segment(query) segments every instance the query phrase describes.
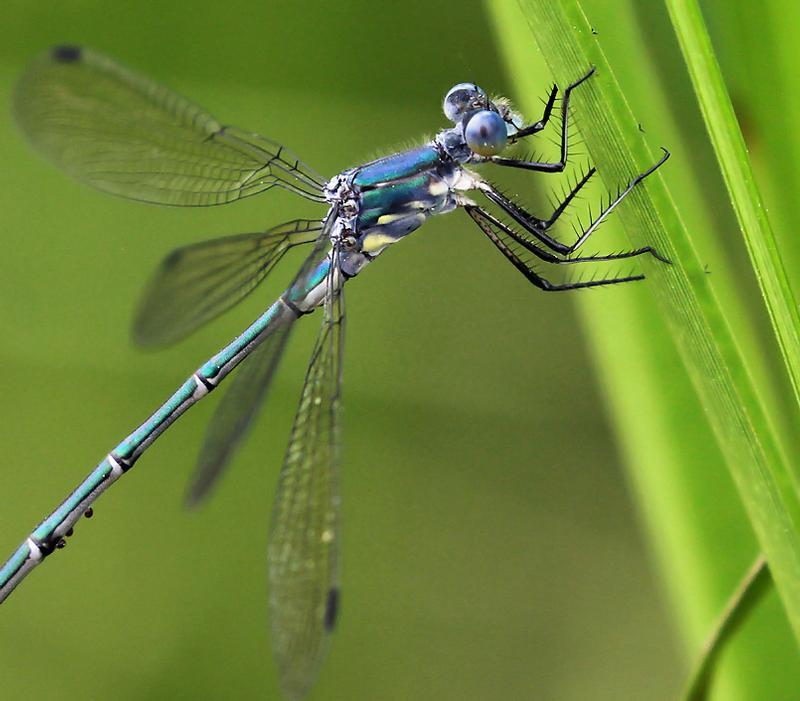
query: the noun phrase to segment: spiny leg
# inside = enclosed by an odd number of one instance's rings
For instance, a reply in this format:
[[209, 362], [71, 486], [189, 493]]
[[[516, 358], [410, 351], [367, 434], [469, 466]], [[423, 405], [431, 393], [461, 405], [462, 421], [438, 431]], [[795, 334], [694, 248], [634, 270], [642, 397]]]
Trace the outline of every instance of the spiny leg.
[[517, 130], [513, 135], [509, 136], [509, 141], [512, 143], [521, 138], [537, 133], [545, 128], [548, 122], [552, 112], [558, 92], [558, 86], [554, 84], [548, 96], [542, 116], [538, 121], [528, 126]]
[[[581, 246], [608, 216], [627, 196], [639, 184], [666, 162], [670, 156], [670, 152], [666, 148], [662, 147], [663, 157], [652, 166], [629, 182], [627, 186], [617, 193], [617, 196], [603, 209], [600, 212], [578, 238], [569, 248], [569, 252], [573, 251]], [[653, 249], [651, 249], [652, 255], [662, 262], [669, 263], [670, 261], [662, 256]]]
[[470, 210], [489, 224], [500, 230], [526, 250], [545, 262], [556, 264], [567, 264], [610, 261], [625, 259], [652, 252], [652, 248], [648, 247], [615, 253], [602, 255], [581, 256], [570, 258], [560, 258], [545, 249], [540, 247], [517, 232], [483, 208], [473, 205], [467, 205], [464, 209]]
[[[517, 204], [509, 200], [495, 190], [487, 183], [481, 183], [480, 188], [487, 198], [494, 202], [518, 223], [526, 231], [553, 250], [563, 255], [569, 255], [581, 246], [608, 216], [630, 193], [633, 189], [666, 162], [670, 155], [669, 151], [662, 147], [663, 155], [661, 159], [648, 169], [631, 180], [625, 188], [618, 192], [616, 197], [604, 208], [599, 213], [571, 245], [565, 245], [546, 234], [546, 230], [552, 225], [595, 171], [592, 167], [584, 177], [580, 179], [561, 204], [556, 209], [551, 217], [546, 221], [538, 219]], [[653, 247], [647, 246], [632, 252], [636, 254], [649, 253], [662, 262], [669, 263], [670, 261], [657, 252]]]
[[[492, 227], [496, 221], [493, 217], [476, 205], [465, 205], [465, 210], [483, 232], [509, 261], [533, 284], [538, 288], [544, 291], [561, 291], [625, 283], [645, 279], [642, 274], [595, 280], [586, 280], [556, 284], [549, 281], [540, 275], [515, 252]], [[507, 228], [500, 226], [502, 233], [511, 236]], [[517, 242], [517, 238], [511, 237]]]
[[538, 219], [514, 202], [503, 195], [487, 182], [481, 182], [478, 187], [485, 196], [500, 207], [528, 232], [542, 243], [558, 253], [565, 255], [570, 252], [570, 247], [549, 236], [546, 232], [558, 219], [582, 188], [597, 171], [593, 166], [577, 182], [547, 220]]
[[[593, 66], [583, 77], [571, 84], [565, 89], [562, 103], [561, 126], [561, 138], [560, 161], [553, 163], [539, 162], [496, 156], [491, 156], [488, 160], [499, 165], [512, 167], [542, 172], [562, 172], [566, 166], [568, 151], [568, 129], [569, 101], [571, 92], [590, 77], [596, 71]], [[533, 131], [534, 124], [530, 131], [526, 130], [528, 134], [540, 131], [543, 126]], [[553, 92], [550, 97], [555, 97]], [[518, 134], [515, 138], [519, 138]]]

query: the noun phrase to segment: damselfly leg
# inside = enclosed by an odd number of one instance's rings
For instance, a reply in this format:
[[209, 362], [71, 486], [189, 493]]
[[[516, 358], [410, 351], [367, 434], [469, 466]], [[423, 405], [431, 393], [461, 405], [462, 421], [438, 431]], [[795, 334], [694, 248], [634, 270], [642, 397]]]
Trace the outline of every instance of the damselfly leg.
[[557, 85], [553, 85], [545, 102], [545, 107], [541, 118], [536, 122], [526, 127], [519, 128], [514, 134], [509, 136], [509, 142], [513, 143], [520, 139], [543, 130], [546, 126], [552, 113], [558, 93], [558, 89]]
[[[560, 160], [556, 162], [541, 162], [497, 156], [491, 156], [488, 160], [498, 165], [542, 172], [562, 172], [566, 166], [568, 155], [568, 128], [569, 104], [572, 91], [594, 74], [596, 68], [592, 67], [585, 75], [567, 87], [564, 92], [561, 113], [560, 140]], [[508, 139], [512, 142], [540, 131], [545, 127], [551, 112], [557, 91], [555, 87], [550, 94], [542, 120], [526, 128], [522, 129]]]
[[[663, 157], [650, 168], [635, 177], [623, 188], [619, 189], [614, 197], [609, 197], [609, 201], [581, 232], [574, 243], [568, 245], [558, 241], [546, 233], [558, 219], [582, 188], [596, 171], [594, 167], [590, 168], [584, 176], [579, 179], [575, 185], [557, 206], [551, 216], [545, 220], [535, 217], [518, 204], [505, 196], [489, 183], [484, 181], [480, 185], [480, 189], [487, 198], [496, 204], [527, 232], [556, 253], [567, 256], [584, 244], [589, 237], [618, 205], [632, 192], [635, 187], [660, 167], [671, 155], [663, 148]], [[613, 260], [615, 256], [625, 258], [646, 253], [649, 253], [663, 262], [670, 262], [650, 246], [615, 255], [606, 259]], [[569, 259], [561, 262], [577, 261], [580, 259]]]
[[592, 167], [580, 178], [547, 220], [536, 218], [519, 205], [503, 195], [487, 182], [481, 183], [480, 189], [489, 200], [496, 204], [529, 234], [549, 249], [544, 248], [500, 220], [482, 207], [475, 205], [465, 205], [466, 211], [497, 248], [537, 287], [546, 291], [559, 291], [616, 284], [644, 279], [642, 274], [618, 276], [600, 279], [582, 280], [560, 283], [553, 283], [543, 277], [520, 255], [521, 249], [548, 263], [557, 264], [572, 264], [620, 260], [648, 254], [665, 263], [670, 262], [651, 246], [611, 254], [568, 257], [585, 243], [615, 208], [632, 192], [634, 188], [666, 162], [671, 154], [663, 148], [663, 156], [654, 165], [634, 178], [616, 193], [582, 231], [571, 245], [563, 244], [547, 234], [547, 230], [555, 223], [580, 190], [597, 170]]

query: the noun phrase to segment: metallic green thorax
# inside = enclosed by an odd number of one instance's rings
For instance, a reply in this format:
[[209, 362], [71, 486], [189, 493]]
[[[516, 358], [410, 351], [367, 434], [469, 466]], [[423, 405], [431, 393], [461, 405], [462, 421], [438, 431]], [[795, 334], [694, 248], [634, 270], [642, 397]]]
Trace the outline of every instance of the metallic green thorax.
[[459, 165], [443, 157], [441, 152], [431, 143], [422, 147], [377, 160], [356, 170], [352, 177], [352, 185], [359, 198], [359, 211], [355, 224], [361, 250], [368, 254], [375, 255], [388, 245], [395, 242], [418, 228], [431, 215], [452, 210], [455, 205], [450, 186]]

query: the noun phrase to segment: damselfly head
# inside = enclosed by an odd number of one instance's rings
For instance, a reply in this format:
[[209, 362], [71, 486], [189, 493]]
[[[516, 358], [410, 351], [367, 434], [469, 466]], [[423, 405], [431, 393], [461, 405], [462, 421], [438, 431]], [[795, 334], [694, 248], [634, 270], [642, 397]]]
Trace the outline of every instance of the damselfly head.
[[506, 100], [492, 101], [478, 85], [471, 83], [460, 83], [451, 88], [444, 99], [443, 110], [448, 119], [462, 127], [464, 141], [470, 150], [481, 157], [488, 157], [499, 154], [507, 145], [509, 135], [517, 131], [514, 114]]

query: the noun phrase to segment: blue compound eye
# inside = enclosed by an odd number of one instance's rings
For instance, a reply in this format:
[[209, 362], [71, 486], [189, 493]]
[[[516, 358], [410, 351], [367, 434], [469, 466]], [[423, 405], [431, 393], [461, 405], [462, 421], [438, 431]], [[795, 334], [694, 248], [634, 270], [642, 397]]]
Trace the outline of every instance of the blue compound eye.
[[500, 153], [505, 147], [508, 140], [508, 135], [506, 123], [498, 113], [487, 110], [482, 110], [470, 117], [464, 130], [465, 139], [469, 148], [479, 155], [488, 157]]
[[465, 114], [486, 106], [487, 98], [483, 90], [477, 85], [470, 83], [460, 83], [451, 88], [448, 92], [443, 103], [443, 110], [447, 118], [454, 123], [458, 123]]

